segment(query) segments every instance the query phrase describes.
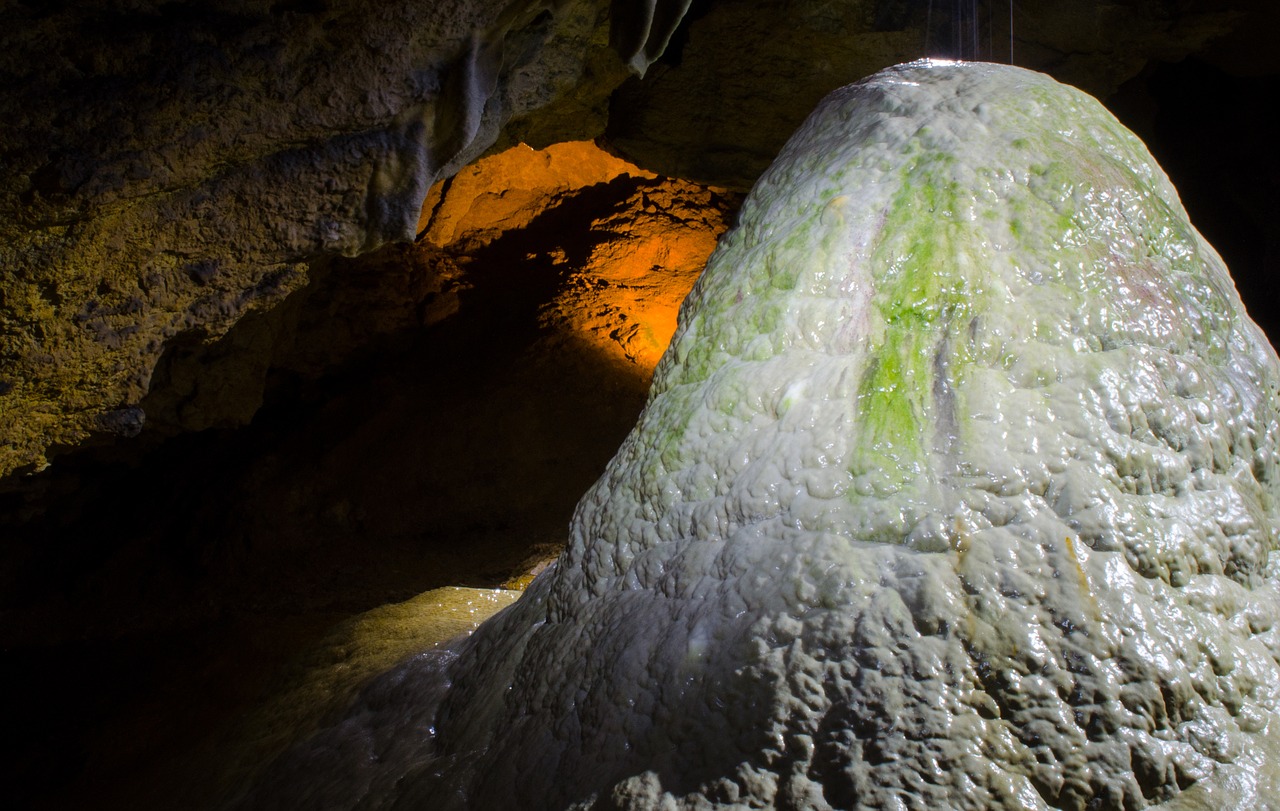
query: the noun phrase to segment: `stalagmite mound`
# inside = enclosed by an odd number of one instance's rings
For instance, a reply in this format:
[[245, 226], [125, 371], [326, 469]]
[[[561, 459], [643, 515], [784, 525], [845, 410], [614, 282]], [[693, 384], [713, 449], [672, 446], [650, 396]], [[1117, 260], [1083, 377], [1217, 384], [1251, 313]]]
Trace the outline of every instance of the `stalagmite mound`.
[[449, 661], [416, 659], [372, 684], [347, 718], [286, 758], [246, 801], [247, 807], [472, 808], [1259, 808], [1280, 806], [1280, 563], [1275, 553], [1279, 362], [1242, 307], [1220, 258], [1190, 225], [1172, 187], [1141, 144], [1089, 97], [1039, 74], [1006, 66], [920, 62], [891, 69], [827, 96], [760, 181], [688, 299], [638, 425], [576, 511], [568, 551], [516, 604], [480, 628]]

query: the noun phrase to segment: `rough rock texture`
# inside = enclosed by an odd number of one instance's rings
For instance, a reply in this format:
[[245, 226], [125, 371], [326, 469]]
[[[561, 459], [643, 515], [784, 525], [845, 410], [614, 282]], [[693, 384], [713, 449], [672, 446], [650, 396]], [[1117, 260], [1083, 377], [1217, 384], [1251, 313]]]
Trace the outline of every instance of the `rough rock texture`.
[[[340, 619], [444, 585], [494, 586], [562, 550], [575, 501], [600, 473], [642, 409], [653, 367], [628, 357], [628, 348], [678, 306], [727, 223], [734, 197], [641, 172], [585, 142], [536, 151], [522, 146], [480, 161], [436, 190], [452, 236], [311, 264], [308, 285], [277, 306], [242, 319], [218, 341], [171, 344], [153, 377], [160, 383], [146, 399], [147, 433], [133, 440], [71, 454], [0, 496], [0, 668], [6, 677], [4, 740], [25, 754], [4, 768], [14, 808], [158, 810], [211, 808], [210, 781], [243, 742], [228, 727], [255, 709], [273, 671]], [[261, 404], [252, 425], [233, 428], [219, 422], [235, 408], [250, 413]], [[634, 245], [648, 273], [606, 258], [630, 256]], [[512, 228], [499, 234], [490, 216]], [[671, 288], [656, 297], [654, 279]], [[689, 250], [654, 251], [659, 243]]]
[[[515, 118], [513, 138], [545, 139], [594, 134], [602, 127], [603, 98], [626, 74], [625, 61], [642, 70], [679, 17], [675, 12], [612, 22], [603, 0], [485, 0], [269, 3], [264, 1], [5, 4], [0, 16], [7, 43], [0, 56], [4, 94], [0, 204], [0, 408], [0, 473], [43, 464], [48, 446], [75, 443], [94, 433], [134, 435], [147, 418], [138, 406], [166, 343], [213, 340], [249, 311], [272, 305], [305, 282], [305, 262], [321, 255], [352, 255], [413, 236], [420, 205], [431, 183], [469, 163], [499, 139], [502, 126]], [[610, 29], [632, 49], [618, 58], [607, 46]], [[542, 107], [552, 110], [550, 119], [529, 115]], [[224, 418], [244, 419], [234, 407]]]
[[825, 0], [749, 0], [737, 3], [696, 3], [682, 33], [662, 60], [648, 71], [644, 81], [629, 81], [612, 97], [608, 138], [625, 156], [661, 173], [746, 191], [765, 169], [788, 137], [827, 92], [893, 64], [924, 56], [1003, 61], [1042, 71], [1104, 99], [1153, 60], [1175, 61], [1215, 40], [1280, 24], [1272, 5], [1210, 2], [1174, 10], [1169, 4], [1139, 2], [1065, 3], [1054, 0], [1021, 0], [1012, 7], [1002, 4], [917, 3], [883, 0], [832, 3]]
[[609, 237], [600, 241], [583, 263], [568, 276], [564, 289], [543, 313], [540, 321], [546, 328], [575, 334], [601, 354], [616, 355], [620, 351], [625, 360], [650, 376], [676, 329], [678, 308], [706, 265], [720, 235], [727, 229], [727, 203], [724, 191], [670, 180], [660, 183], [642, 183], [623, 205], [592, 223], [595, 231]]
[[995, 65], [913, 63], [829, 95], [757, 186], [690, 297], [639, 424], [578, 508], [567, 553], [515, 605], [480, 628], [446, 672], [417, 663], [388, 675], [342, 723], [288, 760], [247, 804], [380, 808], [669, 808], [1277, 808], [1280, 798], [1280, 558], [1275, 553], [1280, 361], [1242, 310], [1223, 263], [1187, 221], [1175, 191], [1139, 142], [1088, 96], [1032, 72]]
[[528, 227], [536, 218], [590, 187], [609, 183], [623, 177], [654, 179], [656, 175], [609, 154], [590, 142], [556, 143], [538, 151], [524, 144], [480, 160], [432, 188], [423, 204], [418, 229], [420, 239], [455, 253], [471, 251], [489, 244], [504, 234]]
[[[480, 161], [433, 191], [426, 236], [413, 245], [392, 245], [360, 257], [312, 263], [309, 284], [274, 309], [244, 318], [219, 340], [170, 345], [155, 372], [156, 389], [143, 400], [152, 440], [196, 426], [207, 432], [141, 444], [148, 452], [135, 461], [105, 448], [101, 459], [58, 465], [0, 498], [0, 585], [6, 645], [50, 644], [72, 637], [169, 627], [183, 611], [207, 612], [214, 598], [163, 610], [186, 577], [143, 573], [185, 557], [220, 583], [200, 584], [265, 606], [359, 605], [377, 584], [399, 599], [431, 586], [501, 582], [540, 543], [560, 551], [576, 497], [595, 480], [642, 407], [654, 365], [674, 328], [674, 314], [725, 229], [737, 198], [684, 182], [658, 178], [608, 155], [587, 141], [534, 150], [524, 145]], [[251, 597], [253, 579], [310, 581], [303, 594], [279, 584]], [[227, 414], [256, 412], [268, 401], [253, 427], [225, 428]], [[360, 573], [345, 559], [361, 556]]]
[[[632, 367], [647, 380], [674, 332], [677, 309], [699, 275], [741, 198], [722, 190], [655, 175], [607, 153], [591, 142], [566, 142], [535, 151], [525, 144], [481, 160], [433, 188], [423, 207], [420, 242], [448, 257], [456, 269], [452, 282], [428, 303], [434, 318], [457, 310], [459, 292], [475, 283], [467, 267], [477, 263], [518, 259], [548, 267], [558, 282], [553, 298], [539, 306], [538, 325], [560, 347], [570, 338], [583, 349]], [[588, 217], [583, 234], [566, 227], [568, 217]], [[516, 239], [517, 246], [493, 250], [498, 239]], [[520, 244], [534, 249], [524, 257], [512, 256]]]

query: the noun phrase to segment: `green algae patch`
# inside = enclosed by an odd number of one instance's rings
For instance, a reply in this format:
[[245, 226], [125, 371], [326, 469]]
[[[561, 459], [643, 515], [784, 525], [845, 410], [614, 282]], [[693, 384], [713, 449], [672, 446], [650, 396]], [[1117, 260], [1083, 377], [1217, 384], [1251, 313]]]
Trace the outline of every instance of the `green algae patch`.
[[853, 470], [856, 477], [873, 473], [899, 487], [923, 467], [934, 431], [935, 393], [951, 386], [935, 376], [959, 372], [953, 363], [939, 369], [938, 354], [946, 350], [946, 337], [954, 320], [966, 321], [975, 304], [960, 255], [974, 239], [964, 232], [961, 186], [945, 172], [955, 162], [949, 155], [934, 152], [914, 161], [903, 170], [900, 190], [887, 210], [877, 245], [870, 258], [877, 280], [873, 304], [883, 324], [881, 344], [869, 350], [870, 360], [857, 395], [859, 431]]

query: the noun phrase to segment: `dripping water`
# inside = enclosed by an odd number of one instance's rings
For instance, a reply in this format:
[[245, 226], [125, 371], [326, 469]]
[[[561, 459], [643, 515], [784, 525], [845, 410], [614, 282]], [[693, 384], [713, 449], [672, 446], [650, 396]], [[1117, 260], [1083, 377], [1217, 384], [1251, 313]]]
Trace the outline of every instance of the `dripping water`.
[[[985, 7], [977, 0], [951, 0], [949, 14], [945, 13], [943, 4], [939, 3], [939, 12], [935, 25], [934, 0], [928, 0], [926, 11], [924, 52], [926, 56], [935, 56], [964, 61], [984, 61], [1013, 63], [1014, 0], [1008, 0], [1006, 8], [1000, 8], [997, 0], [987, 0]], [[998, 20], [1001, 16], [1007, 18], [999, 22], [1007, 23], [1008, 43], [1007, 49], [997, 54], [996, 45]]]

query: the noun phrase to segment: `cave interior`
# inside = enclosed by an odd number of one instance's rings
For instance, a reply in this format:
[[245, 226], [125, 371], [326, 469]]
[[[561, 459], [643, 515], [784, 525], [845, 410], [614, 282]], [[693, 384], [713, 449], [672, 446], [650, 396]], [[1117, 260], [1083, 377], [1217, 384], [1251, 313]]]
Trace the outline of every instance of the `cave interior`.
[[[512, 106], [491, 127], [480, 114], [475, 144], [449, 150], [425, 194], [418, 188], [410, 234], [293, 251], [298, 277], [270, 290], [277, 261], [237, 248], [238, 230], [201, 226], [189, 210], [165, 251], [191, 254], [184, 283], [263, 299], [228, 316], [161, 328], [146, 310], [116, 312], [114, 324], [152, 335], [144, 384], [129, 397], [86, 406], [108, 430], [49, 435], [45, 463], [14, 466], [0, 484], [2, 654], [8, 808], [216, 808], [246, 750], [246, 723], [336, 627], [439, 587], [517, 588], [558, 553], [575, 504], [634, 424], [680, 304], [755, 178], [821, 95], [892, 63], [928, 56], [1014, 62], [1089, 90], [1145, 142], [1176, 185], [1194, 223], [1223, 256], [1251, 315], [1275, 343], [1280, 332], [1269, 273], [1280, 258], [1280, 166], [1270, 114], [1280, 106], [1280, 59], [1270, 39], [1280, 13], [1264, 0], [1186, 3], [948, 4], [884, 0], [846, 3], [697, 0], [655, 5], [647, 41], [626, 42], [626, 13], [597, 2], [550, 4], [505, 25], [504, 64], [538, 65], [544, 50], [579, 51], [578, 73], [549, 92], [513, 69], [493, 78]], [[167, 147], [150, 108], [205, 110], [262, 136], [268, 157], [341, 139], [356, 161], [369, 144], [351, 132], [391, 132], [400, 110], [383, 111], [377, 126], [290, 111], [285, 121], [236, 83], [276, 81], [286, 97], [323, 82], [339, 106], [358, 96], [377, 108], [378, 82], [401, 82], [401, 63], [362, 62], [340, 37], [332, 53], [306, 44], [339, 25], [369, 41], [415, 24], [423, 41], [447, 40], [447, 27], [403, 1], [246, 3], [8, 3], [0, 13], [4, 37], [6, 189], [6, 276], [35, 278], [45, 234], [79, 228], [148, 236], [124, 214], [93, 205], [121, 192], [96, 181], [109, 167], [131, 182], [123, 154]], [[289, 189], [217, 183], [222, 159], [200, 153], [199, 166], [147, 180], [165, 192], [196, 185], [268, 210], [281, 194], [304, 199], [322, 180], [299, 168]], [[85, 237], [70, 247], [88, 258], [61, 266], [90, 288], [142, 275], [135, 245], [108, 252]], [[61, 364], [52, 328], [13, 315], [5, 326], [51, 343], [41, 364]], [[0, 386], [6, 395], [35, 363], [6, 344]], [[447, 3], [453, 24], [480, 29], [492, 3]], [[276, 76], [236, 74], [251, 49], [274, 53]], [[579, 37], [556, 45], [560, 15], [581, 17]], [[421, 93], [448, 101], [460, 72], [456, 69]], [[73, 121], [66, 107], [106, 107], [94, 127]], [[30, 416], [21, 403], [3, 409], [5, 432]], [[435, 118], [469, 115], [467, 103], [440, 102]], [[16, 313], [17, 287], [5, 286], [0, 308]]]

